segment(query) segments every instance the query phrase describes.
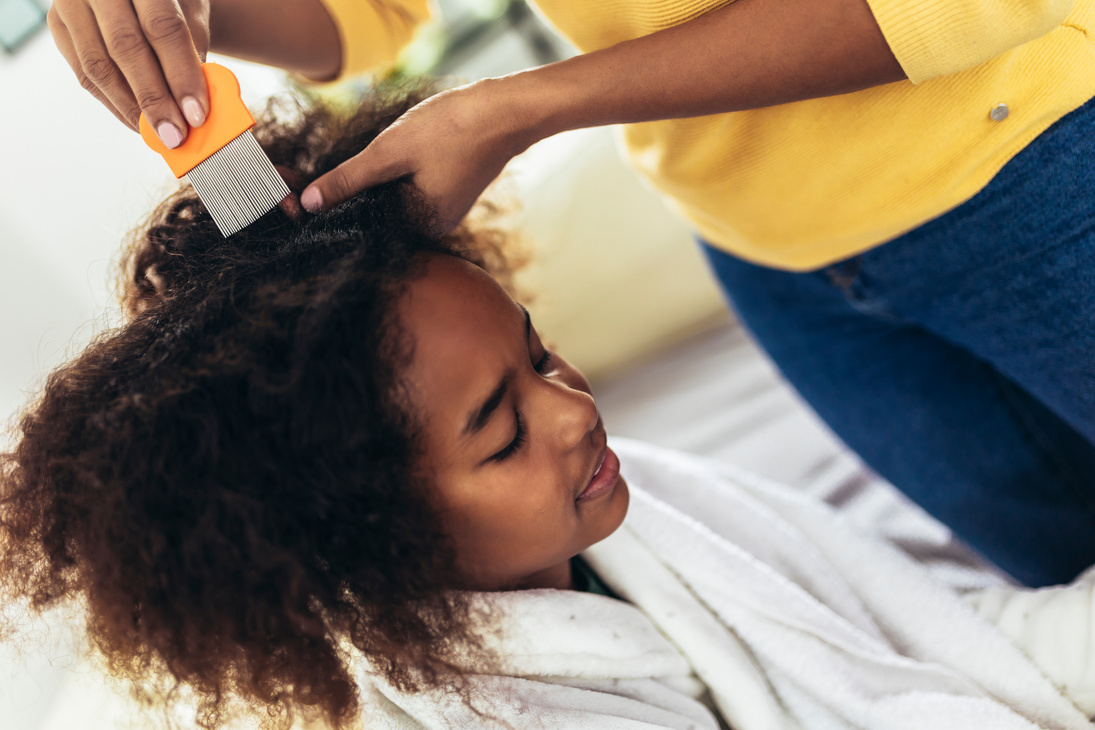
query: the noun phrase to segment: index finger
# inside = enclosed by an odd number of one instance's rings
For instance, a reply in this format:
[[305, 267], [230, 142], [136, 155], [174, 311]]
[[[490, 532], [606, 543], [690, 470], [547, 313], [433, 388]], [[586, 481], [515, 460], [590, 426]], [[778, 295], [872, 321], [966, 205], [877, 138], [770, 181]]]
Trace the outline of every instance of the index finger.
[[[133, 97], [139, 109], [168, 148], [175, 148], [185, 140], [189, 127], [180, 106], [180, 100], [176, 100], [167, 83], [158, 58], [155, 54], [134, 5], [128, 0], [92, 0], [91, 6], [109, 59], [124, 78], [124, 82], [116, 85]], [[177, 8], [173, 0], [150, 0], [150, 2]]]
[[201, 69], [201, 61], [189, 26], [178, 3], [174, 0], [135, 0], [134, 4], [141, 27], [157, 58], [167, 84], [190, 126], [197, 127], [203, 124], [209, 109], [208, 91], [204, 74]]
[[[93, 23], [80, 34], [89, 45], [93, 45], [95, 35], [99, 35], [106, 51], [99, 55], [92, 53], [84, 64], [97, 63], [115, 68], [115, 74], [99, 86], [109, 98], [131, 96], [138, 107], [126, 109], [126, 114], [135, 117], [142, 113], [168, 148], [175, 148], [184, 140], [188, 126], [166, 84], [158, 61], [144, 35], [144, 31], [129, 0], [91, 0], [90, 10], [93, 14]], [[131, 118], [135, 127], [138, 119]]]

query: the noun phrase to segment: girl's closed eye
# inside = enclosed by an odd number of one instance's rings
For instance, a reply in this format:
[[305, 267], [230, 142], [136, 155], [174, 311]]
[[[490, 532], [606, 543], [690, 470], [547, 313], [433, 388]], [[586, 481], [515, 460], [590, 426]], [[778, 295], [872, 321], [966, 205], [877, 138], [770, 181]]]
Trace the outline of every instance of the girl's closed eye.
[[552, 352], [545, 350], [544, 354], [534, 366], [535, 371], [541, 375], [549, 370], [552, 359]]
[[514, 438], [506, 447], [488, 459], [491, 462], [498, 462], [503, 461], [516, 453], [525, 442], [526, 438], [526, 430], [523, 420], [519, 411], [515, 411], [515, 415], [516, 429]]
[[[527, 432], [520, 412], [515, 410], [515, 418], [516, 426], [514, 438], [506, 447], [489, 458], [490, 462], [498, 462], [503, 461], [517, 452], [526, 441]], [[534, 366], [535, 371], [542, 375], [550, 369], [553, 354], [549, 351], [545, 351], [542, 357]]]

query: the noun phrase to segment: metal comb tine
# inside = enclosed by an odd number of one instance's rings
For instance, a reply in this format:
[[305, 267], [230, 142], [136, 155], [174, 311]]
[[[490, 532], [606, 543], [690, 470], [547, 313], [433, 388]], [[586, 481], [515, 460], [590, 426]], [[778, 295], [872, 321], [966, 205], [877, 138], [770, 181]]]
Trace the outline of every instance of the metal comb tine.
[[226, 238], [254, 222], [278, 205], [290, 191], [251, 132], [246, 131], [192, 169], [187, 176], [221, 233]]

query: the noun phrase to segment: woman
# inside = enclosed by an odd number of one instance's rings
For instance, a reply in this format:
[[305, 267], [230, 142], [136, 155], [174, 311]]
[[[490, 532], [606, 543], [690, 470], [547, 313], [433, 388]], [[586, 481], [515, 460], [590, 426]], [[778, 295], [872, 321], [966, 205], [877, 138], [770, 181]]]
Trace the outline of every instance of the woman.
[[[681, 211], [703, 238], [712, 267], [742, 319], [809, 404], [868, 463], [1018, 580], [1034, 585], [1066, 581], [1095, 561], [1095, 291], [1086, 276], [1095, 264], [1090, 187], [1095, 85], [1095, 0], [929, 0], [797, 0], [793, 2], [648, 0], [631, 3], [540, 0], [542, 12], [585, 53], [573, 59], [452, 90], [417, 108], [367, 150], [309, 186], [301, 200], [310, 210], [329, 206], [368, 186], [409, 174], [437, 211], [439, 227], [452, 226], [511, 157], [537, 140], [576, 127], [621, 123], [632, 161]], [[54, 37], [84, 86], [132, 126], [142, 108], [172, 146], [203, 120], [207, 101], [197, 59], [209, 48], [281, 66], [324, 80], [388, 60], [427, 13], [424, 1], [296, 0], [273, 14], [252, 0], [131, 3], [127, 0], [57, 0], [49, 13]]]
[[[582, 727], [753, 728], [840, 727], [1083, 728], [1089, 723], [1042, 671], [1090, 711], [1095, 678], [1055, 656], [1042, 631], [1022, 648], [1042, 652], [1041, 672], [999, 633], [892, 548], [856, 534], [816, 503], [734, 471], [623, 441], [611, 449], [587, 381], [541, 342], [526, 311], [506, 291], [505, 238], [485, 228], [461, 228], [441, 238], [424, 233], [430, 214], [387, 184], [312, 217], [286, 205], [226, 242], [188, 187], [165, 201], [132, 240], [123, 291], [128, 320], [57, 371], [23, 417], [14, 451], [0, 458], [0, 587], [6, 604], [26, 599], [39, 611], [72, 599], [83, 604], [90, 638], [111, 671], [134, 682], [158, 703], [178, 701], [180, 684], [196, 693], [200, 726], [223, 727], [241, 711], [274, 726], [315, 719], [336, 727]], [[282, 109], [255, 129], [260, 142], [296, 190], [366, 146], [416, 101], [380, 93], [347, 121], [327, 109]], [[1051, 624], [1070, 645], [1091, 643], [1090, 611], [1061, 622], [1059, 606], [1090, 603], [1090, 581], [1048, 597], [1001, 589], [976, 596], [988, 616], [1022, 613], [1016, 637]]]

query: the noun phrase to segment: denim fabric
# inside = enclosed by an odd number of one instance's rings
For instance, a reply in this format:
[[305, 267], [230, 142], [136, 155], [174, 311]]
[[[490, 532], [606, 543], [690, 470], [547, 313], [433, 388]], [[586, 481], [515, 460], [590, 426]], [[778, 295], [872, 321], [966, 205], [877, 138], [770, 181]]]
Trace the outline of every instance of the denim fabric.
[[1094, 100], [1055, 124], [1005, 166], [989, 185], [970, 201], [913, 231], [868, 252], [817, 271], [796, 274], [752, 265], [706, 245], [704, 250], [735, 311], [790, 382], [842, 440], [876, 470], [995, 563], [1029, 586], [1065, 582], [1095, 562], [1095, 104]]

